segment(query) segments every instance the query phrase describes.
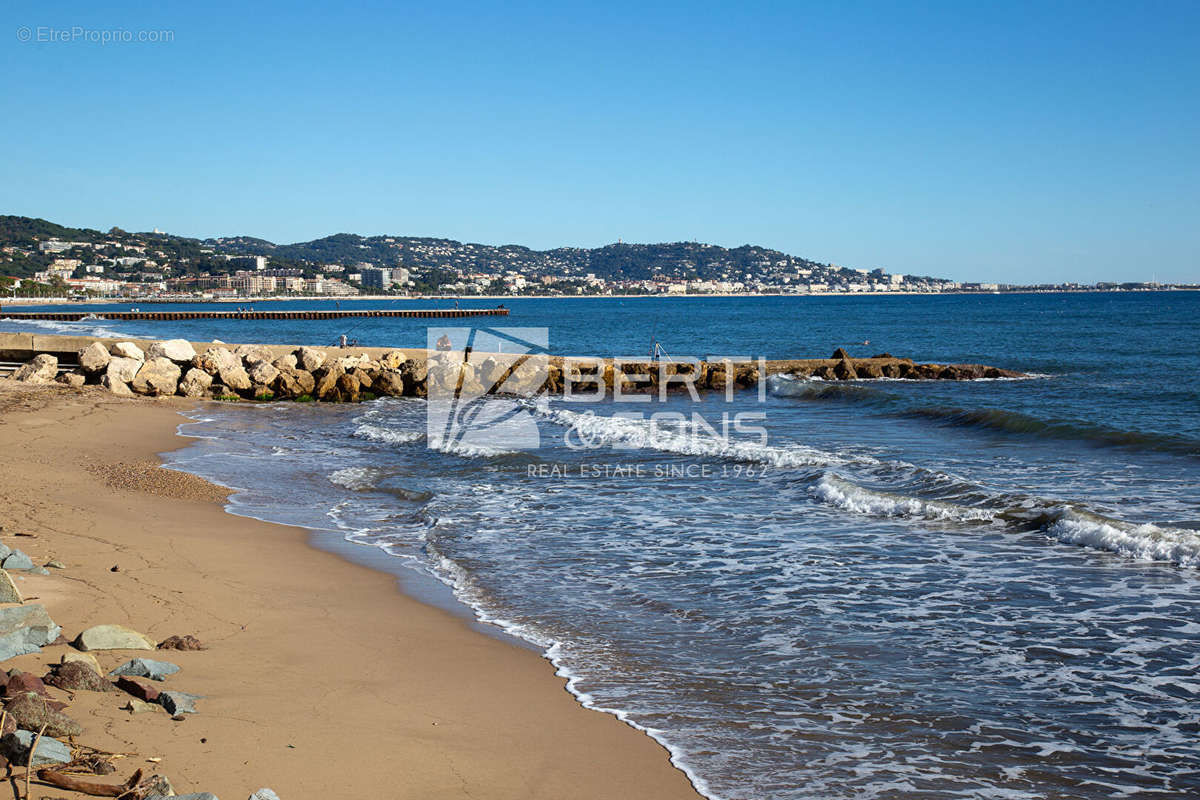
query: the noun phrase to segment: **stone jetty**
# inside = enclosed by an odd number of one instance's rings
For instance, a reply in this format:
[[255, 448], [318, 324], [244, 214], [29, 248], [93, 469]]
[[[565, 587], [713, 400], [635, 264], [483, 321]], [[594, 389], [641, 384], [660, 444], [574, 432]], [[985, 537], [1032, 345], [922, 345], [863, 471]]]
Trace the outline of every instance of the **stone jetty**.
[[[866, 358], [854, 358], [840, 348], [829, 358], [794, 360], [647, 360], [370, 348], [343, 349], [244, 344], [192, 343], [181, 339], [158, 341], [81, 340], [76, 337], [35, 337], [32, 349], [17, 352], [0, 342], [0, 354], [22, 352], [28, 359], [16, 365], [10, 379], [33, 384], [58, 382], [76, 387], [98, 384], [117, 396], [180, 396], [196, 399], [263, 401], [274, 400], [353, 402], [384, 396], [426, 397], [432, 392], [467, 395], [561, 393], [587, 394], [674, 391], [728, 391], [751, 388], [770, 375], [837, 381], [884, 379], [915, 380], [966, 380], [1022, 377], [1021, 373], [985, 365], [919, 363], [885, 353]], [[84, 346], [63, 351], [65, 343]], [[36, 352], [40, 343], [48, 352]]]

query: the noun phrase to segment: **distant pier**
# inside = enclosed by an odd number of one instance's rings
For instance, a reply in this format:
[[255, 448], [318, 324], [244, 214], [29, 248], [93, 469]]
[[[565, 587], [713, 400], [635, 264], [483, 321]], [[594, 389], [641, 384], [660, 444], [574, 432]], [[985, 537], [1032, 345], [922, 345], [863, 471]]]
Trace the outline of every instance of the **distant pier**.
[[77, 321], [88, 319], [158, 321], [172, 321], [196, 319], [231, 320], [323, 320], [349, 318], [457, 318], [484, 316], [507, 316], [510, 309], [499, 307], [490, 309], [392, 309], [253, 311], [240, 310], [230, 311], [118, 311], [88, 312], [11, 312], [0, 308], [0, 318], [22, 320]]

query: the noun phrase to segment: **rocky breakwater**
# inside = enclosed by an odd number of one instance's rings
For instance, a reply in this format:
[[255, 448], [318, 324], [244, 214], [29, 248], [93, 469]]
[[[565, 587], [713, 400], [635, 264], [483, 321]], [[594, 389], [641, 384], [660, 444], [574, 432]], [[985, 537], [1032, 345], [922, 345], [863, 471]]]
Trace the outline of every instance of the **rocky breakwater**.
[[967, 380], [1017, 378], [1027, 377], [1024, 373], [981, 364], [953, 364], [917, 363], [908, 358], [897, 358], [888, 353], [882, 353], [866, 358], [852, 358], [843, 348], [837, 348], [829, 359], [768, 362], [773, 368], [769, 372], [787, 374], [802, 378], [818, 378], [831, 381], [866, 380], [886, 378], [909, 380]]
[[400, 350], [332, 356], [323, 350], [303, 346], [281, 354], [281, 348], [258, 345], [227, 346], [215, 343], [199, 350], [183, 339], [150, 344], [145, 351], [134, 342], [93, 343], [77, 352], [78, 368], [62, 372], [54, 355], [40, 354], [17, 370], [12, 379], [28, 383], [62, 383], [77, 387], [95, 384], [121, 396], [181, 396], [196, 399], [355, 402], [382, 396], [477, 395], [490, 394], [532, 395], [540, 392], [585, 394], [748, 389], [773, 373], [828, 380], [904, 379], [909, 380], [967, 380], [1023, 377], [1019, 372], [975, 364], [922, 364], [885, 353], [867, 358], [853, 358], [840, 347], [829, 359], [730, 361], [647, 361], [450, 352], [419, 353], [416, 358]]

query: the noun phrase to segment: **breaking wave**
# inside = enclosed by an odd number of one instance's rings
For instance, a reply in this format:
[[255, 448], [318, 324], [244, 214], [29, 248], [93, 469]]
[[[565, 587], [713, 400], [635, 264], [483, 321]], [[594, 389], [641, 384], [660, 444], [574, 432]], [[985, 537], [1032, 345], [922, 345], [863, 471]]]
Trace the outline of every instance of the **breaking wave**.
[[1032, 503], [1009, 497], [1004, 507], [978, 507], [916, 497], [862, 487], [828, 472], [814, 484], [810, 493], [821, 502], [853, 513], [871, 516], [965, 523], [994, 523], [1010, 529], [1040, 531], [1061, 542], [1103, 550], [1137, 560], [1167, 562], [1186, 567], [1200, 567], [1200, 531], [1127, 521], [1105, 516], [1067, 504], [1045, 500]]

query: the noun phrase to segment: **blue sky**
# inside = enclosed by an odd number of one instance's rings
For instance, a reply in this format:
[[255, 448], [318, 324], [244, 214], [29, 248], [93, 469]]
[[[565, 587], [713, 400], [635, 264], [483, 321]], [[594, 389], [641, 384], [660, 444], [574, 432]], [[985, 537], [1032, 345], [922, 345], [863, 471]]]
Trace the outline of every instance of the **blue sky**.
[[[835, 264], [962, 279], [1016, 282], [1122, 280], [1200, 281], [1200, 2], [604, 3], [359, 4], [296, 8], [283, 4], [9, 3], [1, 12], [0, 57], [5, 118], [0, 128], [0, 212], [40, 216], [69, 225], [167, 231], [196, 236], [246, 234], [290, 242], [340, 232], [429, 235], [496, 244], [595, 246], [616, 241], [698, 240], [731, 246], [752, 242]], [[83, 30], [172, 31], [169, 43], [37, 41], [77, 26]]]

